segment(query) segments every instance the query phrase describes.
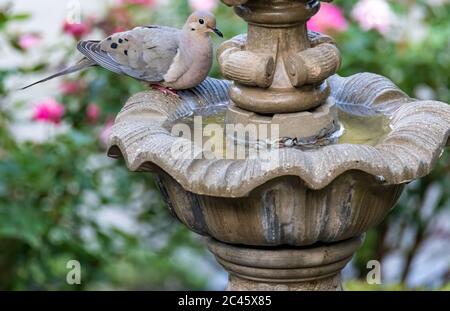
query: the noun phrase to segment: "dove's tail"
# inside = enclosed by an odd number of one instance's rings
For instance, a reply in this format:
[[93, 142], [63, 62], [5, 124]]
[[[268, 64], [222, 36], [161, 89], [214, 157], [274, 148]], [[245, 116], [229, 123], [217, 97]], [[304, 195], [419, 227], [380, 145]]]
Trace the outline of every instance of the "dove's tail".
[[68, 74], [79, 71], [92, 66], [96, 65], [96, 63], [92, 61], [87, 58], [83, 58], [76, 64], [63, 70], [43, 79], [21, 88], [18, 90], [23, 90], [40, 83], [45, 82], [54, 78]]

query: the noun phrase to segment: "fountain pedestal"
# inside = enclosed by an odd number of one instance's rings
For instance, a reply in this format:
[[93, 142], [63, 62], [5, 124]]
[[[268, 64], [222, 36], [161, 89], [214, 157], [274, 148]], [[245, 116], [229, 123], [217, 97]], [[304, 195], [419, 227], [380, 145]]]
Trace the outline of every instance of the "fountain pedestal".
[[210, 238], [208, 242], [208, 248], [215, 256], [217, 261], [229, 272], [229, 282], [226, 290], [287, 290], [291, 291], [306, 290], [327, 290], [331, 291], [342, 290], [340, 272], [349, 261], [362, 242], [361, 237], [357, 237], [338, 242], [299, 248], [263, 248], [239, 246], [222, 243]]
[[[330, 134], [338, 129], [338, 114], [334, 99], [330, 97], [330, 87], [326, 79], [337, 72], [341, 63], [340, 54], [331, 38], [317, 33], [307, 32], [306, 21], [319, 11], [320, 1], [262, 1], [256, 0], [240, 1], [224, 1], [227, 5], [233, 5], [236, 13], [248, 23], [248, 34], [238, 36], [222, 44], [217, 53], [220, 66], [225, 77], [233, 81], [229, 91], [230, 103], [226, 116], [226, 123], [268, 128], [277, 125], [277, 141], [289, 140], [293, 142], [314, 141]], [[271, 243], [260, 240], [253, 243], [292, 245], [288, 248], [262, 249], [226, 244], [210, 239], [209, 248], [215, 255], [217, 260], [230, 273], [228, 290], [341, 290], [340, 271], [347, 263], [360, 244], [360, 237], [328, 244], [317, 243], [317, 237], [308, 236], [308, 232], [301, 238], [293, 236], [303, 230], [276, 229], [278, 221], [292, 228], [299, 227], [295, 210], [305, 210], [304, 218], [313, 222], [317, 221], [308, 217], [308, 209], [314, 210], [300, 192], [297, 197], [305, 200], [303, 208], [289, 193], [286, 199], [281, 198], [270, 203], [275, 211], [268, 211], [280, 219], [269, 220], [270, 216], [255, 217], [266, 223], [266, 227], [261, 230], [273, 235]], [[270, 192], [257, 194], [264, 198], [257, 208], [261, 210], [270, 209], [264, 199]], [[242, 237], [231, 242], [245, 243], [248, 238]], [[295, 183], [280, 186], [290, 188]], [[273, 141], [273, 133], [268, 133]]]

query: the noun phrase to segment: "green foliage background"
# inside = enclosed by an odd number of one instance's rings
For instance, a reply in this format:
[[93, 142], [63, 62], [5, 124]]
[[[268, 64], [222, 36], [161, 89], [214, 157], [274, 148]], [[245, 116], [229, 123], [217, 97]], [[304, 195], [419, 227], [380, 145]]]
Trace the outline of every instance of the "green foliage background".
[[[23, 103], [9, 102], [11, 90], [4, 85], [10, 77], [27, 75], [54, 69], [47, 61], [48, 52], [43, 50], [42, 61], [31, 68], [0, 68], [0, 289], [14, 290], [35, 289], [205, 289], [209, 281], [180, 256], [180, 250], [193, 255], [189, 258], [208, 260], [199, 239], [169, 216], [160, 198], [151, 174], [129, 173], [122, 162], [106, 159], [105, 152], [98, 138], [103, 123], [113, 118], [128, 97], [144, 88], [140, 83], [97, 68], [67, 78], [86, 82], [86, 90], [72, 95], [60, 95], [57, 99], [67, 107], [64, 123], [70, 126], [70, 130], [43, 143], [16, 141], [10, 129], [15, 120], [13, 111], [23, 108]], [[388, 41], [375, 31], [364, 32], [350, 19], [350, 11], [356, 1], [339, 0], [334, 3], [342, 7], [349, 22], [349, 30], [343, 33], [331, 33], [337, 41], [343, 55], [343, 64], [340, 75], [348, 75], [365, 71], [375, 72], [389, 77], [411, 96], [419, 85], [426, 85], [433, 90], [438, 100], [450, 102], [450, 6], [437, 9], [422, 1], [392, 3], [399, 14], [406, 14], [412, 5], [422, 6], [426, 13], [425, 22], [429, 28], [426, 38], [419, 43]], [[428, 238], [432, 217], [422, 217], [421, 211], [430, 186], [439, 188], [439, 198], [434, 208], [433, 215], [449, 208], [450, 188], [448, 153], [445, 153], [433, 174], [408, 186], [396, 208], [382, 225], [368, 233], [366, 242], [355, 258], [356, 277], [364, 279], [367, 261], [373, 259], [383, 260], [390, 250], [400, 249], [406, 258], [400, 282], [407, 279], [412, 261], [420, 245]], [[130, 25], [157, 23], [181, 26], [190, 9], [186, 2], [176, 1], [178, 5], [164, 7], [161, 12], [143, 15], [142, 8], [131, 6], [124, 7], [130, 18]], [[112, 226], [104, 226], [94, 215], [104, 208], [131, 210], [138, 230], [131, 232]], [[0, 35], [19, 53], [28, 53], [17, 45], [17, 33], [11, 32], [9, 26], [27, 19], [27, 14], [15, 15], [10, 6], [0, 6]], [[216, 11], [219, 25], [226, 39], [246, 31], [245, 24], [226, 6], [220, 5]], [[396, 241], [388, 241], [386, 237], [393, 224], [405, 229], [413, 227], [415, 231], [414, 244], [402, 249]], [[82, 264], [82, 284], [75, 287], [66, 284], [66, 261], [77, 258]], [[99, 123], [91, 124], [85, 119], [86, 106], [92, 102], [98, 103], [102, 112]], [[59, 47], [66, 54], [65, 59], [73, 59], [74, 40], [70, 45]], [[349, 289], [375, 289], [354, 281], [347, 284]], [[115, 22], [114, 8], [108, 8], [104, 19], [111, 23]], [[216, 62], [210, 75], [221, 77]], [[100, 22], [95, 27], [102, 29]]]

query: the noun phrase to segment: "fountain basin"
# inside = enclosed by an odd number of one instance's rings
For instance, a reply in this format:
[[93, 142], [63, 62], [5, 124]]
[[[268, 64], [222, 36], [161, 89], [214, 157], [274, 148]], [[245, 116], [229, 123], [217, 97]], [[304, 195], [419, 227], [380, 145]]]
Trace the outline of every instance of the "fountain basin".
[[360, 235], [381, 222], [397, 200], [404, 185], [383, 185], [371, 176], [359, 171], [349, 171], [339, 176], [323, 189], [317, 190], [308, 189], [297, 176], [284, 176], [273, 179], [251, 191], [247, 196], [238, 198], [226, 198], [196, 194], [184, 190], [178, 182], [164, 172], [158, 173], [158, 179], [162, 193], [166, 196], [166, 200], [174, 215], [194, 232], [213, 237], [217, 240], [227, 243], [260, 246], [278, 246], [282, 245], [305, 246], [320, 242], [334, 242]]
[[[233, 160], [229, 159], [179, 158], [174, 156], [171, 148], [180, 138], [171, 134], [166, 123], [173, 123], [197, 110], [211, 113], [227, 105], [229, 82], [209, 79], [195, 89], [181, 92], [181, 100], [153, 91], [142, 92], [132, 97], [118, 115], [110, 138], [108, 154], [112, 157], [123, 157], [130, 170], [155, 172], [169, 206], [178, 219], [194, 231], [226, 243], [266, 246], [284, 245], [303, 246], [321, 242], [339, 241], [360, 235], [380, 222], [394, 205], [406, 183], [429, 173], [441, 154], [450, 134], [450, 107], [443, 103], [432, 101], [418, 101], [410, 98], [396, 87], [390, 80], [377, 75], [366, 73], [344, 78], [335, 75], [328, 79], [334, 100], [341, 109], [358, 114], [359, 119], [374, 112], [388, 116], [391, 131], [382, 137], [375, 145], [339, 143], [311, 149], [293, 148], [272, 149], [266, 152], [276, 154], [277, 161], [268, 164], [258, 159]], [[197, 150], [197, 155], [202, 154], [204, 150]]]

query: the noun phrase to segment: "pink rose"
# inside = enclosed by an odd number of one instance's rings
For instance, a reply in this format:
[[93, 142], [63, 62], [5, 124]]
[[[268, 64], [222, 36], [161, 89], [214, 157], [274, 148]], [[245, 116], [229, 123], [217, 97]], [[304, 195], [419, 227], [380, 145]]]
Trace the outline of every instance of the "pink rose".
[[362, 0], [357, 3], [353, 9], [351, 14], [353, 19], [357, 22], [362, 29], [366, 31], [373, 29], [377, 31], [382, 34], [387, 34], [391, 27], [395, 18], [395, 16], [388, 3], [384, 0]]
[[63, 27], [63, 31], [68, 34], [72, 36], [76, 39], [78, 40], [79, 39], [90, 32], [91, 31], [91, 27], [90, 23], [70, 23], [67, 21], [65, 21]]
[[18, 40], [18, 44], [23, 50], [27, 50], [34, 47], [40, 43], [41, 41], [41, 39], [39, 35], [31, 33], [27, 34], [24, 34], [20, 36]]
[[198, 10], [205, 11], [212, 11], [217, 8], [218, 4], [218, 0], [190, 0], [188, 1], [190, 6], [194, 11]]
[[108, 141], [111, 134], [113, 125], [114, 125], [114, 121], [110, 119], [111, 120], [107, 120], [104, 126], [101, 130], [99, 134], [99, 139], [101, 144], [105, 147], [108, 145]]
[[314, 16], [307, 22], [307, 26], [310, 30], [319, 32], [323, 33], [330, 32], [341, 32], [347, 30], [348, 24], [343, 14], [342, 9], [335, 5], [328, 3], [321, 3], [321, 7], [318, 13]]
[[82, 81], [72, 80], [66, 80], [61, 83], [60, 88], [61, 92], [65, 95], [73, 95], [78, 93], [82, 91], [85, 87], [84, 83], [80, 82]]
[[97, 122], [100, 116], [100, 111], [101, 113], [99, 106], [94, 103], [92, 103], [87, 106], [86, 113], [87, 118], [90, 123], [94, 123]]
[[59, 124], [65, 112], [65, 107], [54, 99], [52, 98], [37, 103], [34, 109], [33, 116], [33, 120], [40, 122], [45, 122], [50, 123]]

